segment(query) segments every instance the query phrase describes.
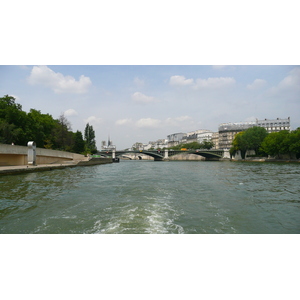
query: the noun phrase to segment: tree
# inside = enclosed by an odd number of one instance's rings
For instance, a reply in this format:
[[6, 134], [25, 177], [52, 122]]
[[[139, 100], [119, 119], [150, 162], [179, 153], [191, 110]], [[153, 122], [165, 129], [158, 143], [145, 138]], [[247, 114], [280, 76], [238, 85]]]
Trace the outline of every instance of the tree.
[[208, 149], [208, 150], [214, 147], [214, 143], [211, 141], [204, 140], [202, 144], [201, 142], [201, 147], [199, 148]]
[[275, 156], [275, 157], [279, 158], [284, 154], [289, 153], [288, 140], [289, 131], [285, 130], [277, 132], [276, 132], [275, 132], [268, 134], [268, 135], [264, 140], [261, 145], [261, 149], [266, 153], [271, 156]]
[[77, 130], [76, 134], [75, 132], [74, 135], [74, 141], [73, 152], [81, 154], [82, 153], [85, 151], [85, 143], [83, 139], [82, 133], [81, 132]]
[[245, 131], [244, 131], [237, 133], [234, 138], [231, 149], [230, 150], [230, 154], [233, 155], [238, 151], [240, 150], [241, 151], [241, 155], [242, 159], [245, 159], [246, 151], [248, 150], [248, 146], [246, 141], [243, 137], [245, 133]]
[[265, 128], [256, 126], [248, 129], [247, 129], [242, 137], [245, 141], [245, 143], [247, 146], [247, 150], [254, 150], [256, 155], [257, 154], [258, 154], [260, 147], [263, 141], [268, 134]]
[[15, 98], [11, 96], [6, 95], [0, 99], [0, 140], [4, 143], [10, 143], [14, 142], [16, 144], [24, 145], [27, 143], [26, 132], [28, 125], [27, 113], [22, 111], [22, 105], [15, 103]]
[[85, 129], [84, 134], [84, 138], [86, 146], [86, 150], [91, 153], [95, 153], [97, 152], [95, 136], [95, 131], [93, 130], [93, 126], [89, 125], [89, 123], [87, 123]]
[[52, 139], [52, 133], [55, 127], [56, 122], [55, 121], [50, 114], [43, 114], [39, 111], [32, 108], [28, 114], [28, 118], [30, 122], [30, 125], [28, 131], [28, 136], [29, 140], [32, 140], [36, 142], [37, 147], [48, 147], [49, 145], [54, 143], [50, 142]]
[[64, 115], [65, 114], [61, 114], [59, 118], [56, 122], [53, 132], [54, 138], [54, 146], [56, 149], [70, 151], [72, 147], [73, 141], [73, 136], [71, 132], [70, 133], [71, 125], [69, 121], [68, 121]]
[[300, 128], [297, 128], [297, 130], [292, 131], [289, 136], [289, 142], [288, 140], [289, 145], [289, 149], [290, 153], [296, 154], [295, 155], [298, 160], [300, 157]]
[[254, 150], [256, 155], [258, 155], [261, 148], [261, 145], [264, 140], [268, 134], [265, 128], [259, 127], [254, 127], [250, 128], [245, 131], [236, 134], [232, 144], [232, 148], [230, 150], [230, 154], [233, 155], [240, 149], [241, 153], [242, 159], [244, 159], [246, 155], [247, 150]]

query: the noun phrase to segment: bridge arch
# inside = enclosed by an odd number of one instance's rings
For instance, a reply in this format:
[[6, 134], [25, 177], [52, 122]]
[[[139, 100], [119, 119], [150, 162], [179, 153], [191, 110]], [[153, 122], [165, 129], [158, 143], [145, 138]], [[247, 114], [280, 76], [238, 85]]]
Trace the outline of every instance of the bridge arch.
[[202, 156], [206, 158], [207, 159], [221, 159], [223, 156], [223, 151], [211, 150], [206, 150], [208, 151], [203, 150], [197, 151], [197, 150], [190, 153], [193, 154], [194, 154]]

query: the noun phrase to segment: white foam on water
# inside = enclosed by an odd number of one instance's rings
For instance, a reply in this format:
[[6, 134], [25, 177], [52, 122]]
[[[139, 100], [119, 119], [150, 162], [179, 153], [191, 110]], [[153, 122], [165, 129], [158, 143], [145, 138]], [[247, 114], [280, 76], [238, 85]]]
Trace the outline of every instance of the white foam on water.
[[184, 233], [184, 231], [182, 227], [181, 226], [174, 223], [174, 219], [178, 216], [178, 212], [167, 203], [165, 202], [160, 202], [150, 205], [147, 209], [147, 210], [150, 214], [147, 218], [148, 222], [148, 226], [146, 230], [146, 233], [154, 234], [177, 233]]
[[172, 206], [167, 203], [165, 198], [159, 200], [153, 198], [147, 197], [147, 202], [129, 203], [124, 206], [106, 208], [105, 211], [94, 224], [93, 228], [89, 232], [94, 233], [110, 234], [117, 233], [138, 233], [142, 234], [144, 233], [155, 234], [178, 233], [184, 233], [183, 228], [179, 225], [175, 224], [174, 220], [180, 215]]

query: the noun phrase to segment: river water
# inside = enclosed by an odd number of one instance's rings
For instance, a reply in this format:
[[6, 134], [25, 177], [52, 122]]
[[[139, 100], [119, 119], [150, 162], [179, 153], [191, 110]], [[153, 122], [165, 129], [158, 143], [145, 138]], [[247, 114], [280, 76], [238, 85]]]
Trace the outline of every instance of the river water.
[[47, 233], [124, 234], [214, 234], [229, 233], [233, 234], [286, 233], [300, 233], [300, 186], [299, 182], [300, 164], [199, 161], [174, 161], [166, 162], [144, 161], [121, 161], [120, 163], [83, 167], [79, 167], [25, 174], [0, 176], [0, 233], [32, 233], [43, 234]]

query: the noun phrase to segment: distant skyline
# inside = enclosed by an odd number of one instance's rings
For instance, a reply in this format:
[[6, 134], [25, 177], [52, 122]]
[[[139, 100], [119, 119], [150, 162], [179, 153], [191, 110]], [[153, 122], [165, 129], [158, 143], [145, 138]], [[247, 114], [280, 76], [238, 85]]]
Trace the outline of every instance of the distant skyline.
[[57, 118], [63, 113], [70, 122], [73, 131], [80, 130], [83, 134], [86, 123], [93, 125], [96, 135], [97, 146], [100, 150], [102, 140], [111, 139], [118, 149], [128, 148], [137, 142], [145, 143], [159, 139], [165, 139], [169, 134], [204, 129], [218, 131], [219, 123], [252, 121], [256, 119], [291, 118], [291, 130], [300, 127], [300, 66], [270, 65], [245, 65], [214, 66], [202, 65], [119, 65], [52, 65], [44, 66], [34, 65], [29, 66], [3, 65], [0, 68], [0, 93], [1, 97], [7, 94], [15, 97], [17, 102], [21, 104], [24, 111], [28, 112], [32, 108], [48, 113]]

